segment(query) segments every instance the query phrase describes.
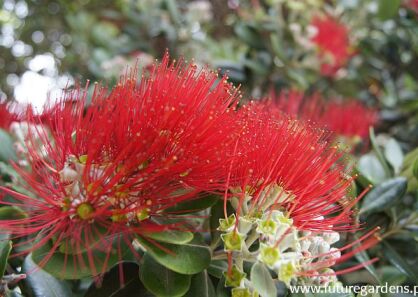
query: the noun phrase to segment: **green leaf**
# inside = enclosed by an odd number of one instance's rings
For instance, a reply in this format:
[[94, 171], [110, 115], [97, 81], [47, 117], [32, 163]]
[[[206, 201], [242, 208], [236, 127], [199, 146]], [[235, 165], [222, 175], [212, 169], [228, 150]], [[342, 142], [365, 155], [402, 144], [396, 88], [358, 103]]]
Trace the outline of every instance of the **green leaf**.
[[357, 167], [360, 174], [366, 178], [370, 183], [377, 184], [383, 181], [388, 177], [385, 173], [385, 171], [378, 158], [373, 153], [369, 153], [362, 156], [359, 160]]
[[226, 281], [224, 276], [222, 276], [222, 277], [219, 281], [216, 288], [216, 296], [219, 297], [230, 297], [231, 295], [231, 290], [230, 288], [225, 286], [225, 283]]
[[[85, 252], [80, 254], [65, 254], [57, 250], [56, 249], [52, 255], [50, 255], [53, 245], [51, 239], [41, 247], [36, 249], [32, 254], [33, 261], [38, 264], [42, 262], [42, 267], [44, 269], [49, 273], [61, 279], [79, 279], [96, 275], [107, 271], [118, 262], [124, 259], [130, 258], [131, 254], [129, 248], [123, 244], [123, 239], [115, 237], [113, 239], [113, 245], [110, 251], [99, 251], [95, 249], [89, 252]], [[92, 253], [92, 264], [89, 260], [89, 253]], [[105, 238], [101, 240], [107, 241], [112, 240], [112, 238]], [[120, 258], [118, 250], [120, 248], [122, 249]], [[47, 262], [43, 263], [48, 257], [50, 257]], [[81, 258], [83, 262], [79, 262]], [[84, 265], [80, 265], [80, 263], [84, 263]], [[94, 265], [94, 271], [92, 268]]]
[[391, 171], [377, 142], [375, 134], [374, 129], [373, 127], [370, 127], [369, 130], [370, 141], [375, 155], [381, 164], [384, 170], [386, 176], [389, 177], [391, 176]]
[[277, 295], [277, 290], [273, 280], [269, 271], [266, 266], [262, 263], [260, 262], [256, 262], [253, 266], [251, 270], [251, 281], [258, 293], [263, 297], [276, 297]]
[[13, 145], [13, 141], [11, 137], [5, 130], [1, 129], [0, 130], [0, 144], [1, 142], [0, 149], [0, 161], [7, 163], [11, 160], [16, 161], [17, 159], [16, 153], [15, 153]]
[[[356, 259], [360, 262], [358, 263], [364, 263], [370, 260], [370, 258], [366, 251], [360, 251], [355, 254]], [[375, 279], [378, 283], [381, 283], [380, 279], [375, 268], [372, 264], [366, 266], [365, 267], [368, 271]], [[356, 237], [357, 239], [357, 236]]]
[[28, 274], [25, 282], [32, 291], [34, 296], [45, 297], [59, 297], [72, 296], [71, 290], [67, 283], [59, 280], [44, 270], [40, 269], [33, 261], [31, 255], [28, 255], [25, 259], [23, 265], [23, 271]]
[[193, 233], [187, 231], [173, 230], [169, 230], [167, 231], [158, 232], [150, 233], [144, 233], [144, 236], [162, 242], [176, 244], [185, 244], [189, 242], [193, 239]]
[[215, 289], [213, 284], [206, 270], [203, 271], [193, 276], [191, 280], [191, 285], [189, 290], [185, 296], [186, 297], [197, 297], [195, 296], [204, 297], [217, 297]]
[[0, 241], [0, 279], [3, 277], [6, 270], [7, 263], [12, 247], [12, 241], [8, 240]]
[[387, 141], [387, 142], [384, 147], [384, 153], [385, 157], [390, 164], [394, 170], [396, 174], [399, 173], [403, 163], [404, 155], [400, 146], [396, 140], [392, 138]]
[[167, 243], [160, 243], [152, 242], [146, 239], [138, 237], [139, 243], [146, 249], [148, 253], [154, 257], [154, 259], [162, 265], [176, 272], [183, 274], [195, 274], [200, 272], [207, 268], [210, 265], [211, 257], [210, 249], [204, 244], [199, 242], [195, 239], [191, 242], [182, 245], [178, 245]]
[[385, 20], [393, 17], [397, 14], [401, 1], [402, 0], [379, 0], [379, 4], [378, 15], [381, 20]]
[[[96, 283], [92, 283], [92, 284], [87, 291], [84, 297], [114, 297], [137, 296], [152, 296], [147, 291], [141, 282], [138, 277], [139, 269], [138, 264], [126, 262], [122, 264], [122, 268], [117, 265], [104, 275], [103, 280], [100, 287], [96, 287]], [[123, 272], [123, 286], [121, 285], [120, 272], [119, 272], [121, 268]]]
[[259, 34], [254, 26], [240, 22], [234, 28], [234, 30], [237, 36], [246, 43], [252, 47], [256, 49], [263, 49], [265, 48], [264, 43], [262, 39], [260, 34]]
[[383, 244], [383, 250], [385, 258], [386, 259], [400, 271], [406, 275], [413, 281], [417, 284], [418, 284], [418, 277], [412, 268], [398, 253], [388, 242], [384, 241]]
[[4, 207], [0, 207], [0, 220], [15, 220], [22, 219], [27, 217], [27, 215], [21, 208], [14, 206], [2, 206]]
[[209, 274], [219, 279], [223, 277], [223, 273], [227, 271], [228, 267], [228, 265], [227, 261], [223, 260], [213, 260], [207, 270]]
[[380, 269], [381, 273], [382, 284], [383, 283], [387, 283], [394, 286], [401, 285], [407, 280], [407, 276], [396, 268], [392, 266], [385, 266]]
[[141, 265], [139, 275], [140, 278], [145, 287], [152, 293], [160, 297], [177, 297], [183, 296], [189, 289], [191, 276], [177, 273], [161, 265], [153, 259], [154, 258], [147, 253], [145, 253], [141, 261]]
[[386, 181], [382, 183], [370, 191], [364, 199], [359, 213], [363, 214], [381, 211], [390, 208], [396, 204], [403, 196], [406, 192], [407, 186], [407, 182], [406, 178], [402, 177], [398, 177]]
[[188, 201], [182, 202], [177, 204], [173, 207], [168, 208], [165, 212], [172, 213], [184, 214], [185, 213], [195, 212], [204, 210], [210, 207], [216, 203], [219, 199], [219, 196], [211, 194], [207, 194], [202, 197], [197, 199], [195, 199]]

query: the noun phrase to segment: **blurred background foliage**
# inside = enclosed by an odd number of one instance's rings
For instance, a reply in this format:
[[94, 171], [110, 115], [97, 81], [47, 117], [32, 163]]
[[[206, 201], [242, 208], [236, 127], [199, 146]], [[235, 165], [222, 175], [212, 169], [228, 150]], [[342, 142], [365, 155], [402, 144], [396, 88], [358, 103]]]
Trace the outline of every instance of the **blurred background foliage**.
[[[172, 57], [192, 59], [199, 65], [207, 65], [228, 75], [231, 81], [240, 85], [245, 98], [260, 98], [268, 95], [272, 88], [277, 92], [283, 89], [295, 88], [305, 92], [319, 91], [329, 98], [354, 98], [379, 110], [380, 123], [371, 134], [370, 148], [353, 158], [358, 161], [355, 169], [360, 176], [353, 186], [354, 191], [359, 192], [370, 184], [374, 186], [359, 207], [359, 221], [368, 223], [366, 228], [381, 225], [383, 243], [369, 252], [382, 260], [366, 271], [344, 276], [345, 283], [365, 283], [416, 284], [418, 279], [418, 113], [418, 3], [414, 0], [200, 0], [196, 1], [178, 0], [120, 0], [116, 1], [92, 0], [57, 1], [35, 0], [4, 0], [0, 6], [0, 96], [2, 101], [13, 100], [42, 104], [48, 91], [52, 94], [59, 89], [89, 80], [106, 82], [111, 86], [126, 70], [126, 66], [137, 63], [146, 68], [168, 49]], [[311, 42], [311, 20], [318, 15], [330, 15], [348, 27], [353, 56], [331, 76], [322, 72], [317, 49]], [[372, 256], [362, 252], [357, 259], [360, 263]]]

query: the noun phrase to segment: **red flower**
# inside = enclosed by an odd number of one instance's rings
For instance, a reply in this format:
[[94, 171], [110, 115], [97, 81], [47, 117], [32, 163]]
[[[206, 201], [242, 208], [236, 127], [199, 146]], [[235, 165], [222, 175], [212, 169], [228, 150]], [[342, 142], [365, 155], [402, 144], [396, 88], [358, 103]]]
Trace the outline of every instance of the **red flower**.
[[348, 101], [333, 101], [327, 102], [317, 93], [310, 96], [306, 96], [301, 92], [295, 90], [283, 91], [277, 96], [272, 93], [273, 100], [270, 104], [270, 109], [278, 109], [290, 115], [316, 124], [330, 130], [336, 137], [340, 136], [357, 141], [360, 139], [366, 140], [368, 136], [369, 128], [377, 123], [378, 119], [377, 111], [373, 109], [368, 108], [358, 101], [354, 100]]
[[[239, 110], [240, 123], [243, 128], [237, 144], [235, 153], [241, 157], [233, 161], [229, 188], [236, 189], [243, 200], [247, 194], [251, 197], [251, 211], [259, 211], [266, 206], [266, 199], [270, 199], [269, 205], [287, 210], [297, 226], [306, 230], [345, 230], [352, 229], [351, 220], [351, 208], [355, 203], [346, 199], [347, 190], [352, 180], [345, 177], [344, 169], [336, 163], [343, 155], [334, 148], [329, 148], [328, 142], [324, 141], [326, 133], [317, 128], [289, 118], [279, 112], [272, 114], [268, 105], [261, 103], [252, 103]], [[322, 216], [327, 218], [318, 221]]]
[[[7, 205], [19, 206], [27, 212], [27, 218], [0, 221], [2, 229], [22, 239], [38, 233], [37, 238], [25, 253], [39, 249], [48, 243], [50, 247], [41, 264], [45, 265], [56, 253], [64, 253], [70, 263], [77, 263], [78, 268], [86, 265], [79, 253], [85, 253], [93, 276], [106, 271], [109, 258], [115, 247], [116, 239], [120, 257], [122, 257], [121, 246], [126, 245], [134, 252], [130, 244], [134, 236], [148, 237], [150, 233], [182, 228], [181, 222], [173, 223], [167, 209], [183, 201], [197, 198], [202, 188], [206, 190], [217, 188], [224, 177], [222, 167], [225, 149], [229, 142], [230, 129], [226, 122], [231, 118], [229, 110], [234, 107], [238, 92], [223, 78], [218, 80], [216, 74], [205, 69], [198, 71], [193, 64], [186, 65], [182, 62], [170, 64], [167, 54], [160, 65], [156, 65], [148, 77], [143, 76], [138, 86], [135, 72], [120, 82], [107, 96], [105, 88], [96, 87], [89, 106], [86, 91], [77, 90], [68, 92], [56, 106], [47, 108], [43, 117], [34, 116], [28, 109], [27, 118], [30, 124], [44, 123], [44, 128], [30, 129], [26, 142], [31, 169], [16, 168], [31, 195], [20, 194], [2, 186], [3, 192], [13, 195], [18, 202], [2, 202]], [[105, 253], [103, 258], [95, 259], [95, 252]]]
[[3, 129], [7, 130], [10, 128], [10, 124], [13, 122], [18, 120], [18, 115], [12, 110], [14, 109], [13, 105], [12, 105], [8, 103], [0, 103], [0, 128]]
[[321, 73], [326, 76], [334, 76], [338, 70], [346, 65], [353, 52], [349, 39], [349, 31], [347, 27], [334, 18], [328, 15], [314, 17], [311, 23], [317, 30], [316, 35], [311, 39], [317, 46], [319, 50], [319, 54], [322, 61], [321, 68]]

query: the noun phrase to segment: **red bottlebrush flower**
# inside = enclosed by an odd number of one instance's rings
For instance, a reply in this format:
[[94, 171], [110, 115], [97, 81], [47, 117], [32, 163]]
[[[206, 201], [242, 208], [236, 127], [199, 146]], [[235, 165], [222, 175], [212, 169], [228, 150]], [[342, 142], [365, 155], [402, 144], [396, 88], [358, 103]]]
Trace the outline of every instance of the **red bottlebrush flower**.
[[271, 110], [277, 108], [293, 117], [299, 118], [303, 120], [312, 122], [329, 130], [334, 134], [334, 138], [342, 137], [353, 140], [355, 144], [361, 139], [365, 140], [368, 136], [369, 128], [378, 122], [378, 115], [376, 110], [368, 108], [361, 103], [355, 100], [339, 102], [335, 101], [326, 102], [318, 93], [306, 97], [303, 93], [296, 90], [290, 90], [286, 92], [281, 92], [279, 96], [272, 95], [273, 99], [270, 105]]
[[[126, 245], [135, 252], [131, 245], [133, 236], [140, 236], [146, 239], [152, 233], [170, 229], [182, 228], [181, 222], [171, 223], [170, 214], [163, 211], [183, 201], [197, 198], [202, 188], [208, 190], [217, 188], [223, 179], [222, 165], [231, 133], [228, 122], [231, 117], [229, 111], [235, 107], [238, 92], [223, 78], [219, 80], [216, 74], [205, 69], [198, 71], [193, 64], [186, 65], [181, 60], [178, 64], [170, 63], [167, 54], [160, 65], [156, 65], [148, 77], [143, 76], [139, 84], [136, 79], [136, 72], [122, 81], [108, 94], [104, 88], [96, 87], [91, 104], [87, 106], [87, 93], [79, 90], [70, 92], [55, 106], [47, 109], [43, 117], [34, 116], [31, 111], [26, 112], [29, 124], [45, 124], [30, 130], [26, 141], [30, 171], [15, 166], [31, 195], [20, 194], [2, 186], [3, 191], [15, 197], [16, 201], [2, 203], [8, 205], [19, 206], [27, 212], [27, 218], [0, 221], [2, 229], [18, 238], [25, 238], [34, 244], [22, 253], [38, 250], [49, 243], [49, 248], [40, 265], [45, 265], [55, 254], [64, 255], [67, 263], [75, 263], [77, 267], [90, 266], [92, 276], [102, 273], [109, 267], [109, 259], [115, 248], [113, 239], [117, 239], [118, 258], [123, 258], [120, 245]], [[105, 255], [99, 259], [94, 255], [97, 251]], [[31, 235], [38, 235], [35, 241]]]
[[[286, 209], [291, 215], [296, 225], [307, 230], [331, 230], [344, 230], [351, 229], [351, 207], [355, 204], [345, 198], [351, 179], [345, 178], [343, 168], [337, 164], [337, 160], [343, 155], [334, 148], [329, 148], [328, 143], [324, 141], [326, 134], [321, 130], [291, 119], [281, 113], [271, 114], [269, 106], [262, 103], [250, 104], [239, 111], [240, 120], [243, 130], [237, 145], [236, 154], [242, 156], [233, 162], [229, 188], [235, 189], [239, 192], [240, 199], [246, 199], [245, 196], [251, 197], [252, 211], [260, 211], [266, 204], [266, 199], [270, 199], [269, 205], [275, 205], [280, 208]], [[320, 217], [327, 218], [318, 222]]]
[[18, 115], [13, 111], [13, 107], [11, 104], [7, 103], [0, 103], [0, 128], [3, 129], [7, 130], [10, 128], [10, 124], [13, 122], [18, 120]]
[[[233, 264], [236, 256], [242, 249], [246, 252], [257, 239], [260, 247], [252, 249], [252, 262], [256, 254], [258, 260], [277, 272], [279, 279], [289, 285], [291, 280], [296, 279], [304, 284], [327, 284], [334, 281], [336, 275], [356, 270], [376, 261], [377, 259], [336, 272], [330, 269], [331, 266], [345, 261], [357, 253], [371, 247], [380, 240], [374, 235], [377, 230], [373, 230], [358, 240], [340, 248], [330, 247], [340, 239], [339, 232], [352, 232], [359, 229], [353, 218], [353, 208], [366, 193], [367, 189], [356, 198], [348, 198], [348, 190], [353, 179], [348, 175], [339, 161], [344, 154], [326, 142], [326, 132], [310, 124], [290, 118], [278, 110], [271, 111], [270, 102], [265, 101], [246, 105], [237, 113], [242, 131], [233, 152], [240, 157], [230, 162], [230, 173], [228, 177], [225, 196], [229, 196], [235, 211], [233, 216], [228, 217], [225, 207], [225, 220], [221, 221], [219, 230], [225, 232], [221, 237], [224, 243], [228, 258], [229, 268], [226, 278], [232, 275], [245, 277]], [[246, 257], [244, 252], [238, 263]]]
[[346, 102], [332, 102], [328, 103], [324, 112], [321, 117], [320, 122], [337, 134], [349, 137], [359, 137], [365, 140], [368, 136], [369, 128], [377, 123], [378, 117], [377, 112], [374, 110], [366, 107], [358, 101], [350, 101]]
[[316, 44], [319, 50], [319, 54], [322, 61], [321, 68], [321, 73], [326, 76], [334, 76], [339, 69], [345, 66], [350, 57], [352, 56], [353, 52], [349, 39], [349, 31], [346, 26], [334, 18], [328, 15], [323, 16], [318, 16], [313, 18], [311, 25], [315, 27], [317, 31], [316, 35], [312, 38], [312, 42]]

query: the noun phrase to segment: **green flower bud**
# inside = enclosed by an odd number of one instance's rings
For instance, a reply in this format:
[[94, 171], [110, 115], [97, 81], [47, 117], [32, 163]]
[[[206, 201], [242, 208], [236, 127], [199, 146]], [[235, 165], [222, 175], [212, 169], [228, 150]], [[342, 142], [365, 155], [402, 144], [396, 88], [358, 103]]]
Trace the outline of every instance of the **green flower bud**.
[[260, 252], [258, 256], [259, 260], [264, 263], [268, 266], [272, 268], [280, 259], [280, 256], [279, 249], [273, 246], [269, 246], [265, 244], [261, 243], [260, 248]]
[[281, 265], [278, 271], [278, 278], [279, 280], [284, 282], [287, 286], [291, 286], [290, 285], [291, 280], [295, 277], [296, 269], [295, 265], [291, 262], [288, 262], [288, 263]]
[[94, 208], [93, 207], [90, 203], [86, 202], [84, 202], [77, 206], [76, 211], [76, 212], [80, 219], [85, 220], [90, 218], [94, 212]]
[[256, 231], [261, 234], [274, 236], [277, 230], [277, 223], [274, 221], [270, 219], [266, 219], [268, 220], [260, 220], [258, 221], [258, 225]]
[[243, 272], [239, 270], [239, 268], [235, 265], [234, 265], [231, 270], [229, 274], [228, 271], [223, 273], [223, 274], [225, 278], [225, 286], [230, 287], [239, 287], [241, 284], [242, 280], [246, 277], [246, 273]]
[[251, 292], [246, 288], [236, 288], [232, 289], [232, 297], [252, 297]]
[[231, 232], [224, 234], [221, 235], [221, 239], [222, 239], [224, 243], [224, 247], [225, 251], [241, 251], [243, 242], [244, 242], [245, 236], [235, 231], [231, 231]]
[[231, 214], [227, 219], [219, 219], [219, 226], [217, 229], [217, 230], [225, 232], [229, 231], [233, 226], [234, 228], [235, 222], [236, 224], [236, 219], [235, 214]]

